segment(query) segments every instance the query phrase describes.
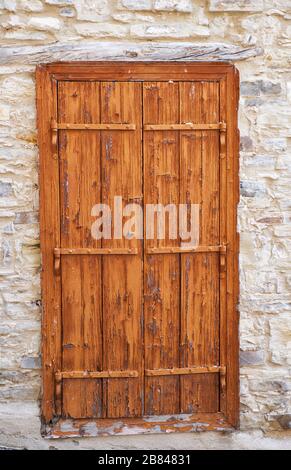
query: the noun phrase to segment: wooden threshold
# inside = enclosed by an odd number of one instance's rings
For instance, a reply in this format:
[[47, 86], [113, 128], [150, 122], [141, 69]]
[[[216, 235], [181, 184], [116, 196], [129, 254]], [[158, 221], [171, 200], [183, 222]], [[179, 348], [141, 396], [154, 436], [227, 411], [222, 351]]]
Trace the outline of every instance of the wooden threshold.
[[62, 418], [52, 425], [43, 425], [42, 430], [42, 434], [44, 438], [52, 439], [59, 438], [88, 437], [122, 435], [168, 433], [214, 431], [230, 432], [235, 429], [231, 426], [223, 413], [217, 413], [206, 413], [171, 415], [149, 416], [133, 418], [113, 418], [91, 419], [70, 419]]
[[178, 131], [183, 130], [220, 130], [225, 131], [226, 129], [226, 123], [222, 122], [221, 123], [205, 124], [186, 123], [176, 124], [145, 124], [142, 128], [146, 131], [151, 131], [176, 130]]
[[109, 371], [68, 371], [56, 372], [55, 376], [57, 381], [64, 379], [80, 379], [84, 378], [88, 379], [109, 378], [127, 378], [138, 377], [138, 371], [132, 370], [123, 370], [113, 371], [107, 370]]
[[157, 247], [147, 249], [147, 254], [151, 254], [184, 253], [202, 253], [213, 252], [226, 253], [226, 245], [219, 245], [217, 246], [199, 246], [194, 248], [188, 247], [190, 248], [176, 247], [171, 247], [155, 248]]
[[148, 376], [157, 376], [178, 375], [190, 375], [195, 374], [214, 373], [218, 373], [222, 372], [223, 374], [226, 373], [226, 368], [222, 366], [206, 366], [204, 367], [189, 367], [183, 368], [161, 369], [146, 369], [145, 371], [145, 375]]

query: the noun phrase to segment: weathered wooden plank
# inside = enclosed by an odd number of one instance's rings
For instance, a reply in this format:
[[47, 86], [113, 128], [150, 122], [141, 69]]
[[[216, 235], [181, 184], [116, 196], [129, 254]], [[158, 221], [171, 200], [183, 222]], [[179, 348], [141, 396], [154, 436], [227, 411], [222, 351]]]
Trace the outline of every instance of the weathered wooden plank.
[[201, 414], [165, 415], [153, 416], [141, 418], [128, 418], [116, 420], [112, 419], [93, 420], [83, 419], [76, 420], [62, 419], [53, 426], [46, 426], [43, 430], [43, 436], [46, 438], [60, 438], [85, 437], [142, 434], [171, 433], [209, 431], [231, 432], [233, 429], [225, 419], [224, 415], [220, 413], [199, 413]]
[[[180, 313], [180, 271], [179, 254], [151, 255], [144, 256], [145, 321], [145, 369], [170, 368], [179, 367], [179, 335]], [[179, 199], [179, 151], [179, 134], [174, 131], [149, 131], [144, 134], [144, 187], [146, 204], [179, 204]], [[179, 123], [179, 84], [175, 82], [169, 83], [149, 82], [144, 84], [144, 100], [143, 105], [144, 123], [168, 124]], [[145, 377], [145, 413], [151, 415], [158, 414], [179, 413], [179, 377]], [[153, 240], [145, 239], [145, 252], [152, 248], [174, 247], [179, 246], [179, 239], [170, 240], [167, 223], [165, 240], [159, 240], [156, 232]]]
[[[101, 262], [99, 257], [80, 256], [65, 256], [61, 261], [62, 293], [63, 353], [63, 371], [86, 370], [102, 370], [102, 332], [101, 277]], [[59, 135], [60, 149], [60, 168], [61, 184], [60, 188], [61, 208], [61, 247], [77, 248], [81, 246], [98, 249], [101, 243], [91, 237], [91, 209], [100, 199], [100, 133], [61, 130]], [[58, 88], [59, 107], [58, 112], [60, 120], [82, 123], [100, 122], [100, 110], [98, 103], [100, 99], [99, 83], [60, 82]], [[101, 416], [103, 401], [101, 380], [90, 380], [84, 381], [76, 379], [63, 381], [63, 415], [76, 418]]]
[[60, 61], [100, 61], [104, 60], [117, 61], [146, 61], [150, 60], [161, 61], [222, 61], [236, 61], [243, 60], [263, 54], [262, 48], [252, 47], [242, 47], [237, 45], [212, 43], [205, 44], [190, 42], [176, 43], [178, 42], [144, 42], [136, 43], [124, 42], [120, 43], [105, 41], [100, 48], [100, 42], [70, 43], [47, 44], [43, 46], [2, 46], [0, 53], [0, 62], [4, 65], [26, 63], [30, 65]]
[[[226, 144], [227, 134], [226, 132], [221, 132], [220, 137], [220, 240], [222, 244], [227, 242], [228, 205], [227, 188], [227, 171], [226, 166], [227, 148]], [[220, 277], [219, 281], [220, 297], [220, 363], [226, 365], [227, 361], [227, 292], [226, 259], [225, 261], [225, 256], [220, 259]], [[226, 77], [220, 83], [220, 119], [226, 121], [227, 117], [226, 113], [227, 101], [227, 88]], [[226, 391], [221, 379], [220, 382], [220, 411], [226, 413]], [[223, 267], [222, 262], [226, 264]], [[223, 381], [225, 381], [225, 377], [223, 377]]]
[[56, 83], [47, 72], [41, 69], [37, 69], [36, 76], [37, 92], [36, 96], [37, 110], [38, 140], [40, 159], [40, 233], [42, 260], [41, 282], [42, 288], [42, 360], [43, 382], [42, 417], [45, 422], [49, 422], [56, 415], [55, 402], [55, 393], [54, 372], [61, 367], [61, 291], [60, 276], [55, 276], [54, 269], [53, 248], [60, 245], [59, 180], [58, 160], [53, 157], [55, 150], [52, 141], [50, 131], [51, 118], [56, 118], [57, 108], [57, 96]]
[[[192, 366], [202, 366], [206, 364], [218, 364], [219, 342], [219, 314], [218, 255], [214, 253], [192, 254], [181, 255], [181, 356], [181, 367]], [[219, 164], [219, 146], [218, 135], [214, 130], [197, 132], [194, 136], [188, 132], [182, 133], [181, 144], [181, 160], [183, 164], [181, 182], [181, 202], [200, 204], [200, 245], [219, 245], [219, 200], [218, 196], [219, 186], [218, 172]], [[203, 83], [180, 83], [181, 109], [181, 120], [190, 120], [194, 122], [219, 123], [218, 111], [219, 107], [218, 82]], [[200, 374], [194, 377], [181, 377], [181, 412], [192, 412], [196, 411], [211, 412], [218, 412], [218, 377]]]
[[[142, 274], [141, 241], [131, 237], [127, 238], [107, 240], [102, 241], [102, 248], [119, 249], [129, 249], [138, 250], [140, 256], [127, 256], [103, 257], [103, 316], [104, 320], [103, 341], [104, 369], [115, 370], [130, 369], [137, 370], [140, 378], [106, 379], [107, 408], [106, 417], [142, 416], [143, 379], [142, 306]], [[101, 120], [105, 123], [133, 122], [136, 126], [136, 131], [122, 132], [103, 131], [101, 139], [102, 167], [102, 202], [112, 207], [114, 196], [122, 196], [124, 205], [131, 202], [128, 198], [132, 195], [140, 193], [142, 182], [141, 135], [141, 83], [123, 83], [107, 82], [101, 84]]]

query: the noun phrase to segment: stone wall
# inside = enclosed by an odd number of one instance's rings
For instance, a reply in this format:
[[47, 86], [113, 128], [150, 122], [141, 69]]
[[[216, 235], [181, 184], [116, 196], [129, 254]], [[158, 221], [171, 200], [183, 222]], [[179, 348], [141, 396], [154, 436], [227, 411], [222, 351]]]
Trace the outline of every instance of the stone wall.
[[[241, 133], [241, 199], [239, 207], [239, 229], [241, 233], [240, 275], [241, 283], [240, 306], [241, 388], [241, 432], [229, 438], [235, 447], [254, 446], [254, 433], [276, 433], [278, 445], [291, 446], [291, 341], [291, 180], [290, 131], [291, 103], [290, 40], [291, 0], [206, 0], [0, 0], [0, 57], [0, 202], [1, 206], [0, 225], [1, 240], [0, 249], [1, 368], [0, 407], [3, 424], [1, 443], [8, 446], [49, 447], [41, 438], [39, 433], [38, 402], [40, 395], [40, 326], [41, 316], [39, 230], [38, 221], [38, 152], [36, 142], [35, 82], [34, 78], [35, 64], [56, 60], [121, 59], [130, 60], [168, 59], [199, 60], [231, 60], [241, 72], [241, 96], [239, 125]], [[226, 438], [216, 434], [205, 436], [167, 436], [167, 441], [155, 436], [105, 439], [100, 441], [109, 448], [118, 446], [180, 448], [187, 442], [189, 447], [224, 447]], [[89, 446], [80, 439], [79, 448]]]

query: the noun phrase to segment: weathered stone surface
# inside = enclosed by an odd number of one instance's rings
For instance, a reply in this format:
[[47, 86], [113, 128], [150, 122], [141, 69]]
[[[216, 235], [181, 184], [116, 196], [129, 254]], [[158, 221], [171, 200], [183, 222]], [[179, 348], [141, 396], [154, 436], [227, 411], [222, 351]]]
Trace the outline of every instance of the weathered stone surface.
[[120, 25], [113, 25], [109, 23], [108, 24], [102, 23], [98, 24], [88, 23], [79, 23], [81, 24], [76, 24], [75, 28], [77, 33], [85, 37], [94, 37], [98, 38], [107, 37], [116, 37], [118, 38], [126, 36], [128, 30], [126, 26]]
[[274, 364], [285, 365], [291, 365], [291, 318], [289, 314], [281, 314], [280, 316], [269, 320], [270, 336], [270, 348], [271, 360]]
[[242, 351], [240, 354], [240, 365], [243, 366], [250, 366], [263, 364], [265, 359], [264, 360], [264, 355], [263, 351]]
[[75, 0], [74, 5], [76, 9], [77, 15], [78, 20], [95, 22], [96, 21], [101, 21], [104, 19], [108, 18], [109, 12], [108, 0]]
[[260, 92], [259, 82], [242, 82], [240, 87], [241, 95], [246, 96], [258, 96]]
[[8, 31], [4, 33], [4, 38], [7, 40], [12, 40], [11, 42], [16, 41], [14, 40], [21, 41], [44, 41], [53, 42], [53, 41], [46, 32], [32, 31], [17, 30], [15, 31]]
[[14, 224], [31, 224], [38, 223], [39, 219], [39, 217], [38, 212], [16, 212], [15, 215]]
[[269, 80], [257, 80], [253, 81], [241, 82], [241, 95], [246, 96], [259, 96], [261, 93], [269, 95], [277, 95], [281, 93], [282, 92], [282, 88], [280, 82], [273, 82]]
[[291, 414], [288, 414], [281, 416], [278, 420], [282, 428], [286, 430], [289, 429], [291, 429]]
[[45, 0], [45, 3], [52, 5], [62, 6], [71, 5], [72, 5], [76, 2], [73, 0]]
[[41, 365], [41, 358], [38, 356], [23, 356], [21, 360], [21, 368], [26, 369], [40, 369]]
[[253, 143], [252, 139], [248, 136], [241, 136], [240, 141], [240, 147], [241, 151], [251, 151], [253, 148]]
[[192, 12], [193, 8], [191, 0], [154, 0], [153, 8], [156, 10], [161, 11], [174, 11], [187, 13]]
[[0, 181], [0, 195], [1, 197], [6, 196], [8, 196], [12, 194], [13, 192], [12, 188], [12, 184], [10, 182], [6, 182]]
[[52, 17], [33, 17], [29, 19], [28, 24], [30, 26], [33, 28], [40, 30], [51, 31], [58, 31], [62, 25], [61, 21], [56, 18]]
[[260, 81], [260, 89], [262, 92], [262, 93], [274, 95], [280, 94], [282, 92], [282, 88], [280, 83], [275, 83], [267, 80], [264, 80]]
[[2, 103], [0, 105], [0, 121], [6, 122], [9, 121], [10, 115], [10, 106]]
[[263, 0], [210, 0], [210, 4], [209, 9], [211, 11], [232, 11], [251, 12], [255, 12], [264, 10], [264, 5]]
[[165, 24], [155, 25], [150, 25], [148, 26], [143, 24], [137, 25], [132, 26], [130, 32], [131, 36], [141, 38], [155, 38], [159, 37], [164, 38], [179, 38], [202, 37], [206, 37], [210, 35], [208, 27], [200, 26], [196, 26], [186, 25], [183, 23], [170, 26]]
[[67, 17], [74, 17], [76, 14], [75, 9], [67, 7], [63, 8], [61, 8], [59, 12], [60, 16]]
[[43, 10], [43, 3], [39, 0], [3, 0], [0, 5], [0, 9], [7, 10], [13, 12], [20, 10], [35, 12], [39, 12]]
[[138, 11], [143, 10], [150, 10], [152, 7], [152, 0], [138, 0], [140, 1], [132, 0], [121, 0], [120, 2], [120, 6], [130, 10], [134, 10]]

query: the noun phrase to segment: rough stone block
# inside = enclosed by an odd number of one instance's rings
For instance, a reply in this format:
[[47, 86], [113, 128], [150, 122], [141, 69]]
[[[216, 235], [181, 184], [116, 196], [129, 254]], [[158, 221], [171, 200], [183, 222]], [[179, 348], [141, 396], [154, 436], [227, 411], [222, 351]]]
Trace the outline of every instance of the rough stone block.
[[210, 33], [208, 27], [198, 26], [187, 26], [184, 24], [177, 24], [173, 25], [160, 24], [152, 25], [148, 26], [143, 24], [139, 24], [131, 27], [131, 34], [133, 37], [146, 38], [177, 38], [200, 37], [208, 37]]
[[242, 180], [240, 183], [241, 192], [241, 196], [250, 198], [251, 197], [256, 197], [261, 195], [264, 194], [265, 190], [262, 183], [260, 182], [252, 181], [248, 181]]
[[0, 181], [0, 196], [3, 197], [9, 196], [13, 194], [12, 185], [12, 183], [8, 182], [6, 182]]
[[4, 35], [5, 39], [9, 40], [24, 41], [50, 41], [50, 37], [47, 33], [38, 31], [38, 32], [34, 31], [16, 30], [12, 30], [4, 33]]
[[1, 103], [0, 106], [0, 121], [9, 121], [10, 117], [11, 106]]
[[61, 8], [59, 12], [60, 16], [67, 17], [74, 17], [76, 14], [75, 10], [73, 8], [67, 7], [63, 7], [65, 8]]
[[287, 414], [279, 417], [278, 421], [280, 425], [283, 429], [287, 430], [291, 429], [291, 414]]
[[283, 365], [291, 365], [291, 320], [290, 315], [287, 311], [287, 315], [286, 313], [269, 320], [270, 335], [270, 339], [269, 348], [270, 346], [271, 359], [274, 364]]
[[255, 82], [241, 82], [240, 88], [240, 92], [242, 96], [258, 96], [260, 93], [260, 85], [258, 81], [253, 81]]
[[263, 0], [210, 0], [209, 11], [228, 11], [255, 12], [264, 10], [264, 5]]
[[109, 14], [109, 8], [107, 0], [75, 0], [74, 5], [76, 9], [77, 15], [77, 19], [83, 21], [101, 21], [106, 18]]
[[26, 212], [17, 212], [15, 213], [15, 217], [14, 224], [33, 224], [38, 223], [39, 219], [39, 217], [38, 212], [32, 211], [33, 212], [29, 212], [25, 211]]
[[33, 17], [29, 19], [28, 24], [31, 27], [40, 30], [48, 31], [52, 31], [52, 32], [60, 30], [62, 23], [60, 20], [54, 17], [50, 17], [46, 16], [48, 17]]
[[40, 356], [23, 356], [21, 359], [21, 368], [26, 369], [40, 369], [41, 367], [41, 360]]
[[103, 37], [113, 37], [120, 38], [126, 35], [128, 30], [127, 26], [121, 25], [115, 25], [108, 23], [92, 24], [94, 23], [82, 23], [74, 25], [78, 34], [85, 37], [94, 37], [98, 38]]
[[240, 150], [243, 151], [249, 152], [249, 151], [253, 150], [253, 143], [252, 139], [248, 136], [241, 136], [240, 139]]
[[275, 83], [271, 81], [267, 80], [261, 80], [260, 83], [260, 89], [264, 94], [277, 95], [281, 93], [282, 89], [281, 84], [279, 83]]
[[161, 11], [174, 11], [186, 13], [190, 13], [193, 9], [191, 0], [155, 0], [153, 6], [154, 10]]
[[121, 0], [121, 7], [123, 7], [129, 10], [141, 11], [144, 10], [151, 10], [152, 8], [152, 0], [137, 0], [139, 1], [133, 0]]
[[240, 354], [240, 365], [243, 366], [261, 365], [265, 362], [264, 353], [265, 352], [258, 350], [260, 351], [241, 351]]
[[74, 4], [74, 0], [45, 0], [45, 3], [52, 5], [61, 6], [73, 5]]
[[27, 11], [38, 12], [42, 11], [44, 7], [43, 3], [39, 0], [3, 0], [0, 4], [0, 9], [4, 9], [8, 11], [14, 12], [18, 10]]

